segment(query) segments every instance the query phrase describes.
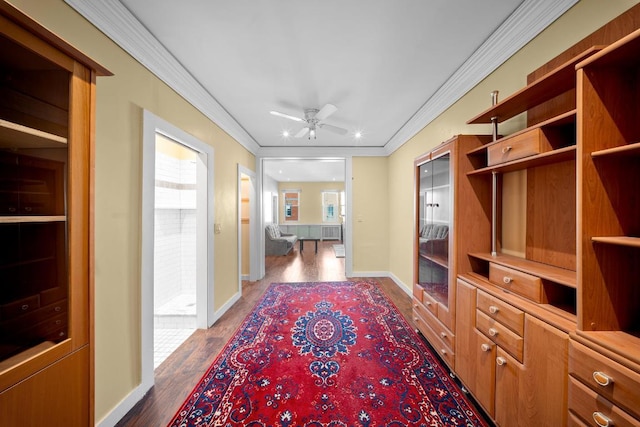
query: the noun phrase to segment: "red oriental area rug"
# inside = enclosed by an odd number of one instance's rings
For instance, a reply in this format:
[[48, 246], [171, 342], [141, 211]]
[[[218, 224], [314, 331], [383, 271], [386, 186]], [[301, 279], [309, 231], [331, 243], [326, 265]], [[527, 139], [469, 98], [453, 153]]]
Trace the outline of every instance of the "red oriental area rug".
[[214, 362], [175, 416], [170, 426], [252, 426], [304, 427], [443, 426], [484, 426], [488, 425], [465, 397], [436, 358], [374, 281], [302, 283], [273, 283], [239, 329]]

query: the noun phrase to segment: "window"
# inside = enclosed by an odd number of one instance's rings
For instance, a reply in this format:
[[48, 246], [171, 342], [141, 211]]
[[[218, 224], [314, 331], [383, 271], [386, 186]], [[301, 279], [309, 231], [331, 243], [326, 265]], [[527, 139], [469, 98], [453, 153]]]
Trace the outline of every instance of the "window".
[[284, 215], [285, 221], [298, 221], [299, 216], [299, 206], [300, 194], [298, 190], [283, 190], [284, 211]]
[[334, 223], [339, 222], [339, 217], [341, 208], [340, 201], [340, 193], [337, 191], [322, 191], [322, 198], [323, 222], [329, 222]]

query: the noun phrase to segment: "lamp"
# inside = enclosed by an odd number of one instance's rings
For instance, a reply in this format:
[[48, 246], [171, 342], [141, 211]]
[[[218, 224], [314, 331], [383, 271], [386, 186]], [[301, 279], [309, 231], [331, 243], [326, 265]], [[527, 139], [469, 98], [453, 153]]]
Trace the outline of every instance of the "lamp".
[[309, 135], [308, 139], [316, 139], [316, 124], [313, 122], [309, 124]]

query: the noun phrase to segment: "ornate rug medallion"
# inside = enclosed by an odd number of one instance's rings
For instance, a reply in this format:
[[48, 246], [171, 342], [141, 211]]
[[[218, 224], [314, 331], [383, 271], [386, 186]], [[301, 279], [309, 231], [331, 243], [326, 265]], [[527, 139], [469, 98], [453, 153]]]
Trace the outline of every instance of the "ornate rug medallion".
[[375, 281], [300, 283], [272, 284], [261, 300], [217, 358], [175, 416], [170, 426], [333, 427], [414, 426], [483, 426], [487, 425], [469, 403], [418, 335], [381, 291]]

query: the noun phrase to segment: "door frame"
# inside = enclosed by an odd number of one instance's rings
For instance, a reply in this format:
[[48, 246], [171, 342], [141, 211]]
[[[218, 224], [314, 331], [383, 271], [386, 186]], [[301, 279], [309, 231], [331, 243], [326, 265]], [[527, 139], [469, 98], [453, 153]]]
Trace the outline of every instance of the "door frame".
[[243, 252], [242, 242], [242, 175], [248, 176], [250, 180], [249, 209], [249, 279], [251, 281], [259, 280], [258, 273], [259, 271], [257, 241], [256, 237], [259, 224], [257, 220], [257, 216], [256, 211], [258, 206], [257, 202], [257, 178], [255, 172], [239, 164], [237, 170], [238, 216], [237, 220], [238, 234], [238, 295], [242, 295], [242, 250]]
[[[142, 237], [141, 266], [141, 387], [145, 393], [154, 385], [154, 290], [155, 174], [156, 135], [161, 134], [197, 152], [197, 220], [197, 227], [206, 228], [206, 233], [198, 233], [196, 240], [197, 252], [204, 254], [203, 260], [197, 260], [197, 281], [196, 285], [197, 315], [197, 328], [206, 328], [212, 325], [214, 321], [214, 215], [214, 148], [148, 111], [144, 109], [143, 114], [142, 186], [142, 195], [141, 230]], [[199, 184], [206, 183], [204, 192]]]
[[[343, 238], [343, 243], [345, 247], [345, 277], [353, 277], [352, 220], [352, 199], [352, 180], [353, 170], [352, 161], [353, 157], [349, 155], [345, 156], [319, 156], [299, 156], [292, 157], [280, 156], [270, 156], [256, 157], [256, 172], [258, 180], [257, 205], [261, 207], [266, 203], [271, 204], [271, 196], [265, 197], [263, 186], [264, 169], [263, 162], [266, 160], [273, 160], [290, 158], [301, 159], [323, 159], [327, 158], [344, 160], [345, 174], [346, 217], [345, 228]], [[265, 220], [264, 209], [260, 208], [257, 213], [259, 227], [256, 238], [257, 265], [259, 278], [264, 277], [266, 273], [265, 258], [265, 236], [263, 231], [266, 225]]]

